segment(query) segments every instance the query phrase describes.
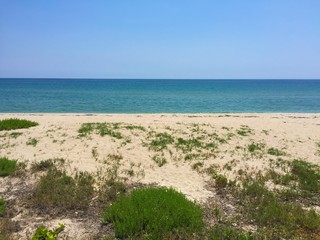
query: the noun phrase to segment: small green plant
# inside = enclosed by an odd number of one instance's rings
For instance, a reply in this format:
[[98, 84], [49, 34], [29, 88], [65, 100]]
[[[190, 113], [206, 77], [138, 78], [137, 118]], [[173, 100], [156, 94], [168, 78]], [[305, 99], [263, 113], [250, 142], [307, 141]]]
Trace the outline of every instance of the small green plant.
[[51, 230], [46, 227], [42, 226], [38, 227], [34, 235], [33, 234], [32, 240], [56, 240], [58, 239], [58, 235], [63, 231], [64, 231], [65, 227], [64, 224], [59, 224], [59, 227], [57, 227]]
[[38, 144], [38, 140], [34, 138], [29, 138], [27, 142], [26, 141], [26, 145], [32, 145], [34, 147]]
[[224, 175], [218, 174], [215, 177], [214, 175], [215, 183], [216, 187], [219, 189], [225, 188], [228, 184], [228, 180], [227, 179]]
[[57, 162], [60, 166], [61, 165], [64, 163], [64, 159], [49, 159], [47, 160], [43, 160], [39, 162], [33, 162], [31, 165], [31, 171], [34, 172], [45, 171], [50, 169], [56, 166], [55, 165]]
[[15, 139], [23, 134], [22, 132], [12, 132], [12, 134], [11, 132], [9, 136]]
[[135, 190], [128, 196], [123, 196], [116, 202], [108, 207], [104, 213], [103, 218], [105, 223], [112, 222], [115, 229], [115, 234], [117, 238], [136, 237], [148, 235], [150, 239], [163, 239], [165, 234], [175, 231], [173, 230], [183, 229], [188, 232], [195, 232], [203, 227], [202, 213], [202, 209], [194, 203], [186, 199], [184, 195], [172, 189], [162, 188], [147, 188]]
[[34, 193], [31, 202], [36, 206], [45, 209], [50, 210], [55, 207], [62, 209], [83, 209], [87, 208], [91, 199], [93, 195], [94, 191], [93, 185], [94, 181], [93, 177], [89, 174], [84, 172], [77, 173], [75, 177], [68, 176], [65, 171], [59, 170], [55, 168], [50, 168], [46, 175], [42, 176], [34, 191]]
[[199, 139], [194, 138], [190, 139], [186, 139], [188, 140], [182, 138], [178, 138], [176, 145], [177, 148], [182, 150], [185, 153], [192, 151], [194, 149], [203, 147], [202, 146], [202, 144]]
[[3, 177], [8, 176], [14, 173], [17, 169], [17, 161], [13, 160], [11, 160], [5, 157], [1, 157], [0, 160], [0, 177]]
[[248, 145], [248, 150], [250, 153], [254, 153], [256, 151], [260, 151], [264, 149], [265, 145], [261, 143], [252, 143]]
[[245, 125], [243, 125], [240, 127], [241, 128], [237, 130], [237, 134], [243, 136], [247, 136], [253, 134], [253, 130], [249, 127]]
[[158, 133], [155, 135], [155, 139], [152, 140], [150, 144], [149, 148], [155, 151], [160, 151], [168, 147], [166, 146], [174, 142], [174, 139], [170, 134], [166, 133]]
[[6, 204], [5, 200], [2, 198], [0, 198], [0, 217], [4, 215]]
[[104, 136], [109, 135], [107, 136], [113, 137], [117, 139], [121, 139], [123, 138], [122, 134], [116, 129], [119, 129], [119, 123], [108, 123], [104, 122], [102, 123], [83, 123], [78, 131], [80, 137], [88, 136], [89, 135], [93, 133], [99, 134], [100, 136]]
[[267, 151], [268, 154], [276, 156], [285, 156], [286, 154], [285, 152], [280, 150], [276, 148], [269, 148]]
[[98, 160], [98, 157], [99, 155], [96, 147], [92, 148], [92, 155], [95, 160]]
[[38, 123], [32, 121], [20, 119], [12, 118], [10, 119], [6, 119], [0, 120], [0, 131], [7, 130], [21, 129], [26, 128], [28, 128], [39, 125], [38, 124]]
[[202, 168], [204, 165], [204, 163], [202, 162], [197, 162], [193, 164], [192, 167], [193, 170], [199, 171], [201, 167]]
[[131, 130], [135, 130], [146, 131], [145, 127], [137, 125], [129, 125], [125, 126], [125, 128]]
[[163, 157], [158, 155], [154, 155], [156, 156], [152, 156], [154, 157], [152, 158], [155, 163], [160, 167], [161, 167], [167, 163], [167, 162], [166, 158]]

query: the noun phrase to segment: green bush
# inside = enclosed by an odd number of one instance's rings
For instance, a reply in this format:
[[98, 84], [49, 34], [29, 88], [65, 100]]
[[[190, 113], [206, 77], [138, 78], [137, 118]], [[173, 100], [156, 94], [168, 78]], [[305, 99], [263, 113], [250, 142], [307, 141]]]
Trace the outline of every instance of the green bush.
[[123, 196], [116, 202], [107, 208], [103, 216], [104, 222], [112, 222], [115, 229], [116, 237], [121, 238], [135, 236], [147, 235], [151, 237], [151, 239], [162, 239], [164, 235], [177, 229], [184, 229], [189, 232], [195, 232], [203, 227], [202, 214], [202, 209], [194, 203], [186, 199], [184, 195], [172, 189], [160, 188], [148, 188], [146, 189], [139, 189], [132, 192], [130, 196]]
[[285, 156], [286, 154], [285, 152], [280, 150], [276, 148], [269, 148], [267, 152], [268, 154], [276, 156]]
[[155, 139], [152, 140], [150, 144], [149, 148], [155, 151], [160, 151], [168, 147], [166, 146], [174, 142], [174, 138], [170, 135], [167, 133], [158, 133], [155, 135]]
[[36, 231], [32, 238], [32, 240], [56, 240], [58, 239], [58, 235], [63, 231], [65, 227], [63, 224], [59, 224], [59, 227], [56, 228], [52, 230], [50, 230], [47, 228], [43, 226], [40, 226]]
[[36, 186], [32, 200], [34, 205], [38, 207], [46, 209], [50, 209], [56, 207], [63, 209], [80, 209], [87, 208], [92, 197], [94, 193], [93, 183], [94, 183], [93, 177], [87, 173], [81, 172], [76, 174], [74, 178], [67, 175], [65, 171], [58, 170], [55, 168], [50, 168], [47, 174], [41, 177], [40, 181]]
[[10, 160], [7, 158], [4, 157], [0, 158], [0, 177], [8, 176], [9, 175], [13, 174], [16, 170], [17, 166], [17, 162], [14, 160]]
[[38, 125], [38, 123], [32, 121], [20, 119], [12, 118], [10, 119], [8, 119], [0, 120], [0, 131], [7, 130], [20, 129], [33, 127]]

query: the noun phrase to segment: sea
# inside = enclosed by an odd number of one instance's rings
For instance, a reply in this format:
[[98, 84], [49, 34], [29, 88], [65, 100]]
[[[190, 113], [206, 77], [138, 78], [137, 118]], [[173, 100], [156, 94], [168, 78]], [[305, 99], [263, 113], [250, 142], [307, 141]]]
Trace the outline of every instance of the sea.
[[203, 80], [199, 79], [187, 80], [180, 79], [176, 80], [161, 79], [43, 79], [0, 78], [0, 113], [7, 113], [269, 113], [320, 113], [320, 80]]

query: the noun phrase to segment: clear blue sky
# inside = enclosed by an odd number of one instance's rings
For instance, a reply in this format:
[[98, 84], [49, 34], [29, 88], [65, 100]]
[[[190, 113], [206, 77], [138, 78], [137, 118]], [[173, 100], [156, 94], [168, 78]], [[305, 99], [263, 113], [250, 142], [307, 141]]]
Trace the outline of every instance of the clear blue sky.
[[0, 77], [61, 77], [104, 78], [280, 78], [320, 78], [320, 0], [151, 0], [0, 0]]

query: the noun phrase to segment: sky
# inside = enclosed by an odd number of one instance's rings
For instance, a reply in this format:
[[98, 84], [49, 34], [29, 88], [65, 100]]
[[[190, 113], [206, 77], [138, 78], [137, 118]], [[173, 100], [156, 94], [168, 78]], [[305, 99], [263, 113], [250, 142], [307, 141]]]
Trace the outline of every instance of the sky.
[[230, 79], [320, 79], [320, 0], [314, 0], [156, 0], [27, 0], [0, 0], [0, 78], [22, 77], [31, 78], [109, 78]]

